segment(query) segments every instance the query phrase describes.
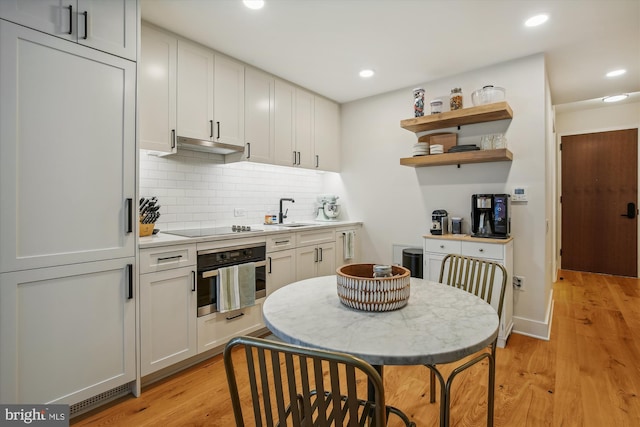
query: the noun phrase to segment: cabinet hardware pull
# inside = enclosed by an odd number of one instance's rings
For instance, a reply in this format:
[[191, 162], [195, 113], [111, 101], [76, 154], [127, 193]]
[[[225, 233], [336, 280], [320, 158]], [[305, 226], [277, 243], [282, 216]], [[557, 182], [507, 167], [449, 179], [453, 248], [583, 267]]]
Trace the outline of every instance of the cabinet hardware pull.
[[298, 160], [297, 165], [300, 165], [301, 163], [301, 153], [300, 151], [296, 152], [298, 153]]
[[210, 124], [210, 138], [213, 138], [213, 120], [209, 120]]
[[69, 7], [68, 5], [69, 13], [69, 29], [68, 33], [70, 36], [73, 32], [73, 28], [72, 24], [73, 20], [73, 8], [71, 4]]
[[319, 254], [319, 262], [322, 262], [323, 260], [323, 250], [322, 248], [318, 248]]
[[270, 257], [268, 257], [268, 273], [271, 274], [272, 272], [272, 258]]
[[133, 299], [133, 264], [127, 264], [127, 268], [128, 286], [128, 295], [127, 299]]
[[314, 250], [314, 262], [318, 263], [318, 250], [316, 247]]
[[479, 252], [483, 253], [481, 252], [484, 252], [484, 249], [480, 248], [479, 251]]
[[228, 317], [226, 317], [226, 320], [230, 321], [231, 320], [238, 318], [245, 315], [244, 314], [243, 312], [234, 316]]
[[316, 159], [316, 163], [315, 167], [318, 168], [319, 168], [319, 155], [315, 155]]
[[[202, 278], [204, 279], [217, 276], [218, 274], [218, 270], [211, 270], [202, 273]], [[255, 265], [256, 268], [261, 267], [265, 267], [267, 264], [266, 260], [264, 261], [256, 262]]]
[[85, 41], [88, 37], [88, 13], [89, 12], [85, 11], [83, 13], [85, 25], [85, 33], [83, 37], [83, 38]]
[[163, 257], [157, 259], [158, 262], [163, 261], [172, 260], [182, 258], [182, 255], [175, 255], [177, 256]]
[[440, 248], [443, 249], [444, 249], [444, 245], [440, 245]]
[[276, 246], [277, 245], [283, 244], [287, 244], [291, 241], [287, 240], [284, 240], [280, 241], [275, 241]]
[[171, 141], [171, 149], [174, 149], [176, 146], [176, 130], [174, 129], [172, 129], [171, 134], [172, 132]]
[[126, 233], [132, 233], [133, 231], [133, 199], [131, 198], [127, 198], [126, 201], [126, 206], [127, 224]]
[[216, 139], [220, 139], [220, 122], [218, 122], [220, 121], [216, 122], [217, 126], [217, 135]]
[[196, 290], [196, 271], [192, 270], [192, 292], [195, 292]]
[[295, 151], [293, 151], [293, 165], [296, 165], [297, 157], [297, 152]]
[[247, 157], [245, 158], [250, 159], [251, 157], [251, 143], [248, 142], [246, 143], [247, 147]]

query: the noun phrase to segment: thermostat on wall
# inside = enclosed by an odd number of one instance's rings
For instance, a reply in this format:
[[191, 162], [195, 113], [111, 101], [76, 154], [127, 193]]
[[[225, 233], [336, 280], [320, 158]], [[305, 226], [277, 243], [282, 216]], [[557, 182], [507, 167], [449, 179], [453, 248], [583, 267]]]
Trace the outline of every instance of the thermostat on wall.
[[512, 191], [511, 200], [513, 202], [526, 202], [528, 201], [527, 196], [527, 189], [526, 187], [518, 186], [519, 187], [514, 187]]

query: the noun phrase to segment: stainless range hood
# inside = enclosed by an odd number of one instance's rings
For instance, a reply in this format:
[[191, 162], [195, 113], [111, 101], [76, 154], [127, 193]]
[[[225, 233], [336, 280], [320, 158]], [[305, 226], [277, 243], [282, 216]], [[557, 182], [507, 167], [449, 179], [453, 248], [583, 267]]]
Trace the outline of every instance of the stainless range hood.
[[224, 155], [233, 153], [244, 152], [244, 146], [240, 146], [205, 140], [182, 137], [178, 136], [177, 141], [178, 148], [186, 150], [205, 152]]

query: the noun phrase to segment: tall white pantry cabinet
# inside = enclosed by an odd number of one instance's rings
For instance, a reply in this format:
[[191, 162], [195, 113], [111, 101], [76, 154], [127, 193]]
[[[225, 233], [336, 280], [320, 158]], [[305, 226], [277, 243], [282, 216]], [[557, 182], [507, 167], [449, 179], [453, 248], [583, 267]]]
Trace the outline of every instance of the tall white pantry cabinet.
[[118, 33], [113, 36], [129, 48], [126, 52], [101, 44], [95, 49], [77, 41], [27, 28], [33, 21], [20, 19], [41, 13], [44, 18], [70, 13], [72, 23], [80, 19], [78, 7], [88, 2], [72, 2], [72, 9], [55, 2], [52, 9], [44, 2], [6, 0], [0, 9], [0, 212], [0, 377], [0, 403], [64, 403], [72, 405], [114, 390], [134, 390], [136, 377], [136, 242], [137, 210], [135, 177], [136, 159], [135, 103], [136, 99], [136, 63], [124, 57], [135, 58], [138, 19], [136, 1], [108, 2], [119, 6], [99, 17], [90, 16], [88, 23], [110, 22]]

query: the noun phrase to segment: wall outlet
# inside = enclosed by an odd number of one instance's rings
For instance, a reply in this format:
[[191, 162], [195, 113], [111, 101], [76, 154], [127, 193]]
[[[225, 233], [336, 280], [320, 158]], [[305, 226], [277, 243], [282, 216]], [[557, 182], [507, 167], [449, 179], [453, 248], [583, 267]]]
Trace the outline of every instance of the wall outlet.
[[241, 217], [246, 216], [246, 209], [242, 208], [234, 208], [234, 217]]
[[522, 276], [515, 276], [514, 274], [512, 281], [513, 287], [518, 290], [523, 291], [524, 289], [525, 278]]

